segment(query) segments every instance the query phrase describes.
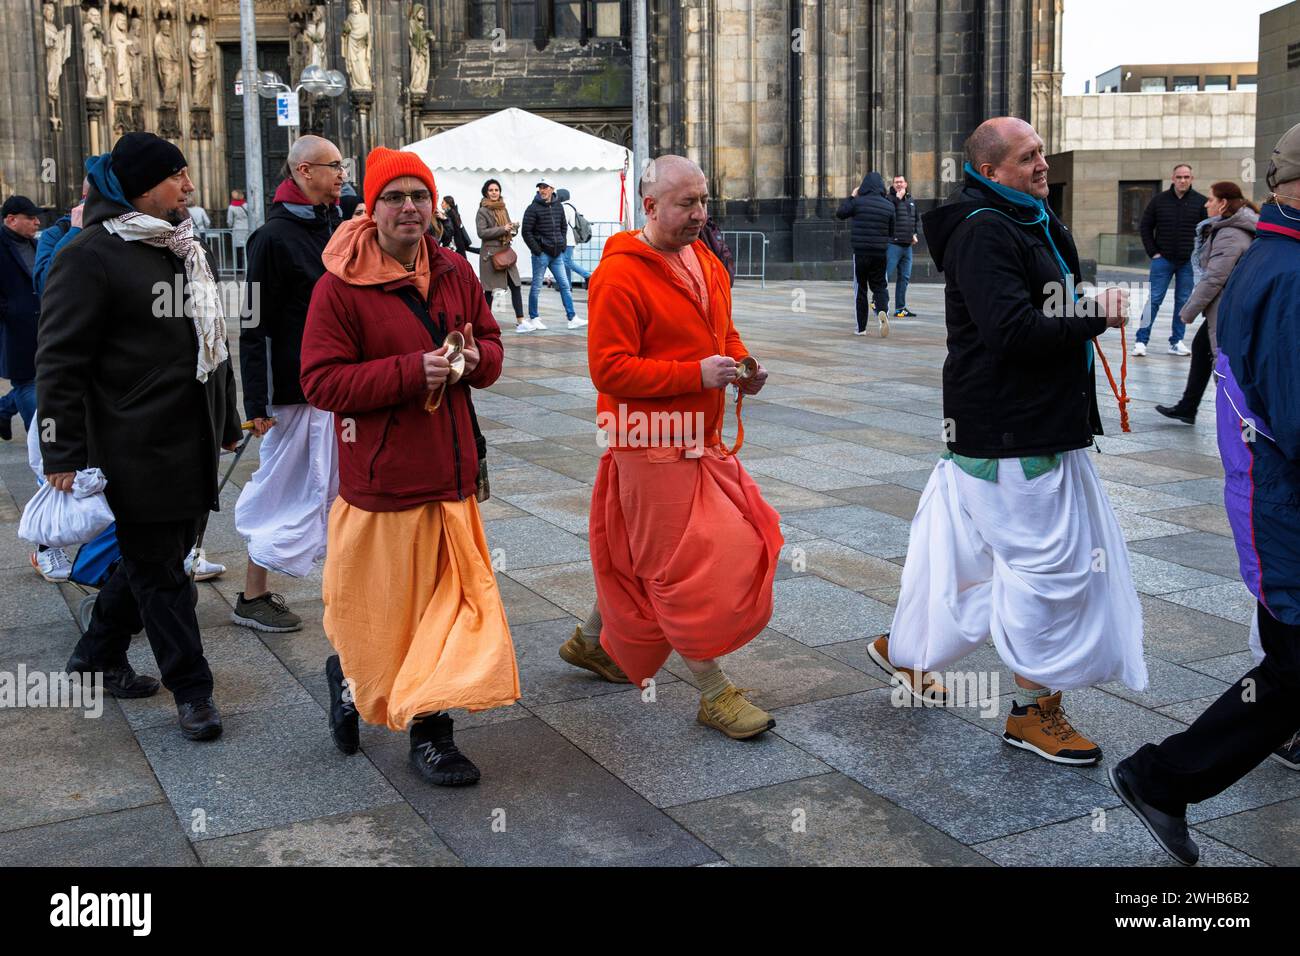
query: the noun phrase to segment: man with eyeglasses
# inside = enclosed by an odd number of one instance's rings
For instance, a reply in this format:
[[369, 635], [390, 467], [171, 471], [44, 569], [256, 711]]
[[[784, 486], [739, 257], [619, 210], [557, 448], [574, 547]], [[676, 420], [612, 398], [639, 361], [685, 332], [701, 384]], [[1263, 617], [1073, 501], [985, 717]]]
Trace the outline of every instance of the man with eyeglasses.
[[257, 630], [279, 632], [299, 630], [302, 621], [269, 586], [268, 570], [293, 577], [304, 577], [324, 555], [329, 508], [337, 493], [338, 480], [332, 413], [310, 407], [300, 385], [301, 355], [307, 312], [314, 286], [324, 271], [322, 252], [343, 217], [338, 202], [347, 175], [337, 146], [322, 137], [305, 135], [290, 148], [285, 178], [276, 190], [267, 221], [249, 239], [245, 314], [240, 335], [240, 362], [246, 417], [261, 440], [258, 469], [244, 486], [236, 505], [236, 529], [247, 543], [248, 557], [244, 590], [238, 594], [232, 622]]

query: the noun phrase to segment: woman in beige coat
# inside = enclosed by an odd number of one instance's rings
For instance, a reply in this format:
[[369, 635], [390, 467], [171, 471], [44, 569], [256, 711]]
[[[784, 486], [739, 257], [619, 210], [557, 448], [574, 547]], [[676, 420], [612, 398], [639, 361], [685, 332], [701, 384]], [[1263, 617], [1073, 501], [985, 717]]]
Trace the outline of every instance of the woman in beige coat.
[[509, 287], [516, 318], [516, 333], [533, 332], [536, 327], [525, 319], [521, 290], [521, 276], [515, 263], [506, 270], [498, 270], [492, 262], [492, 255], [511, 249], [511, 242], [518, 233], [521, 224], [510, 219], [502, 198], [500, 182], [489, 178], [482, 186], [482, 200], [476, 216], [476, 231], [481, 241], [479, 274], [490, 308], [495, 290]]
[[1183, 396], [1175, 406], [1156, 405], [1156, 411], [1165, 416], [1192, 425], [1218, 353], [1215, 326], [1221, 295], [1236, 264], [1255, 237], [1259, 209], [1244, 196], [1239, 186], [1229, 180], [1212, 185], [1205, 209], [1211, 218], [1197, 228], [1204, 230], [1197, 252], [1201, 269], [1201, 276], [1179, 315], [1180, 320], [1189, 325], [1202, 312], [1206, 317], [1192, 342], [1191, 365]]

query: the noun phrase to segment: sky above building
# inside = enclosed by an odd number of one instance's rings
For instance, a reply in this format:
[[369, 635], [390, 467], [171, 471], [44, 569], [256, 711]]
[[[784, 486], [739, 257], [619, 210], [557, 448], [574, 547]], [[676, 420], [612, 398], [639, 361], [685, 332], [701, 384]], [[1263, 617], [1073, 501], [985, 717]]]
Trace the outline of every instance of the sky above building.
[[1063, 25], [1063, 45], [1064, 93], [1083, 94], [1085, 82], [1120, 64], [1227, 62], [1250, 61], [1257, 59], [1260, 13], [1286, 5], [1287, 0], [1097, 0], [1066, 0]]

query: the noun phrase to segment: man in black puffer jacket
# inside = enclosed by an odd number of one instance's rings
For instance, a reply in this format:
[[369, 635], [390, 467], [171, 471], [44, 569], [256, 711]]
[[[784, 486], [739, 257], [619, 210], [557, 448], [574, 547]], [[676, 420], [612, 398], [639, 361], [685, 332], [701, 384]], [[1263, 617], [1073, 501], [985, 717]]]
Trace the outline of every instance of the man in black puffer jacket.
[[1100, 429], [1093, 379], [1093, 338], [1123, 323], [1126, 296], [1116, 290], [1076, 302], [1074, 288], [1080, 260], [1069, 232], [1050, 210], [1042, 139], [1025, 121], [1004, 116], [982, 124], [967, 142], [966, 184], [948, 203], [922, 217], [930, 253], [944, 276], [948, 354], [943, 373], [944, 436], [950, 451], [936, 464], [914, 517], [893, 627], [869, 645], [868, 654], [921, 703], [944, 702], [948, 693], [933, 676], [991, 640], [1015, 678], [1015, 696], [1003, 739], [1058, 765], [1094, 765], [1102, 750], [1073, 729], [1061, 708], [1061, 691], [1119, 679], [1135, 690], [1147, 684], [1142, 654], [1142, 612], [1132, 580], [1123, 535], [1086, 449]]
[[563, 258], [566, 242], [566, 223], [562, 204], [555, 199], [553, 187], [544, 181], [537, 184], [537, 194], [525, 211], [522, 222], [522, 236], [532, 255], [532, 271], [529, 296], [529, 319], [537, 329], [545, 329], [538, 316], [540, 290], [548, 268], [551, 272], [565, 308], [568, 328], [575, 329], [587, 325], [586, 319], [577, 319]]
[[1150, 300], [1143, 313], [1133, 352], [1135, 356], [1144, 356], [1156, 315], [1159, 311], [1171, 281], [1175, 282], [1175, 306], [1168, 352], [1180, 356], [1190, 356], [1191, 352], [1183, 342], [1185, 327], [1179, 316], [1192, 291], [1195, 281], [1190, 260], [1194, 245], [1196, 226], [1207, 217], [1206, 197], [1192, 188], [1193, 172], [1190, 166], [1181, 164], [1174, 168], [1171, 188], [1153, 197], [1144, 212], [1140, 226], [1143, 243], [1151, 262], [1150, 271]]
[[889, 296], [886, 272], [888, 247], [895, 232], [895, 205], [887, 196], [883, 179], [879, 172], [868, 173], [851, 195], [842, 202], [836, 213], [838, 219], [851, 219], [851, 241], [854, 253], [854, 267], [857, 290], [855, 300], [858, 335], [865, 334], [870, 313], [874, 308], [880, 322], [882, 339], [888, 335], [888, 318]]

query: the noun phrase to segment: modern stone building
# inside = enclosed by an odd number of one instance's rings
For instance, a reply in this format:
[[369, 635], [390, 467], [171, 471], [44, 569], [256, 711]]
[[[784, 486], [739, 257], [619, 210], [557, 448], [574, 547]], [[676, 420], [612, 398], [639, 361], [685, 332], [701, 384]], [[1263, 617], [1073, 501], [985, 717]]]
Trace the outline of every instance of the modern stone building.
[[1256, 200], [1262, 200], [1268, 192], [1265, 175], [1272, 150], [1283, 134], [1300, 121], [1300, 0], [1262, 14], [1260, 18], [1259, 62], [1259, 85], [1255, 135]]
[[1156, 193], [1171, 186], [1173, 165], [1186, 162], [1193, 167], [1197, 188], [1203, 192], [1215, 181], [1234, 180], [1249, 190], [1254, 168], [1256, 93], [1243, 91], [1167, 93], [1106, 93], [1063, 97], [1064, 130], [1061, 153], [1048, 156], [1052, 205], [1071, 229], [1082, 256], [1104, 265], [1143, 266], [1148, 262], [1140, 240], [1139, 225], [1145, 206]]
[[[962, 141], [979, 121], [991, 115], [1015, 113], [1033, 121], [1054, 151], [1061, 141], [1061, 0], [650, 0], [651, 153], [682, 152], [698, 160], [709, 178], [719, 220], [726, 229], [757, 230], [769, 236], [769, 275], [847, 274], [848, 230], [832, 218], [835, 207], [870, 168], [908, 175], [914, 195], [926, 209], [946, 196], [960, 176]], [[259, 65], [295, 85], [304, 65], [316, 64], [348, 74], [349, 88], [339, 99], [303, 96], [302, 131], [318, 131], [338, 141], [363, 177], [362, 161], [370, 146], [402, 144], [512, 105], [626, 144], [631, 138], [630, 0], [256, 0]], [[189, 157], [203, 205], [220, 213], [230, 188], [244, 185], [241, 99], [233, 94], [239, 58], [238, 0], [8, 0], [0, 14], [10, 64], [35, 62], [37, 70], [7, 70], [0, 82], [0, 192], [24, 191], [43, 204], [61, 209], [75, 201], [85, 155], [105, 150], [126, 130], [151, 129], [176, 141]], [[273, 101], [263, 101], [264, 180], [275, 183], [289, 133], [275, 123]]]
[[1085, 93], [1184, 92], [1220, 92], [1232, 90], [1255, 91], [1257, 83], [1257, 64], [1253, 62], [1227, 62], [1194, 64], [1122, 64], [1097, 76], [1095, 80], [1085, 85]]

